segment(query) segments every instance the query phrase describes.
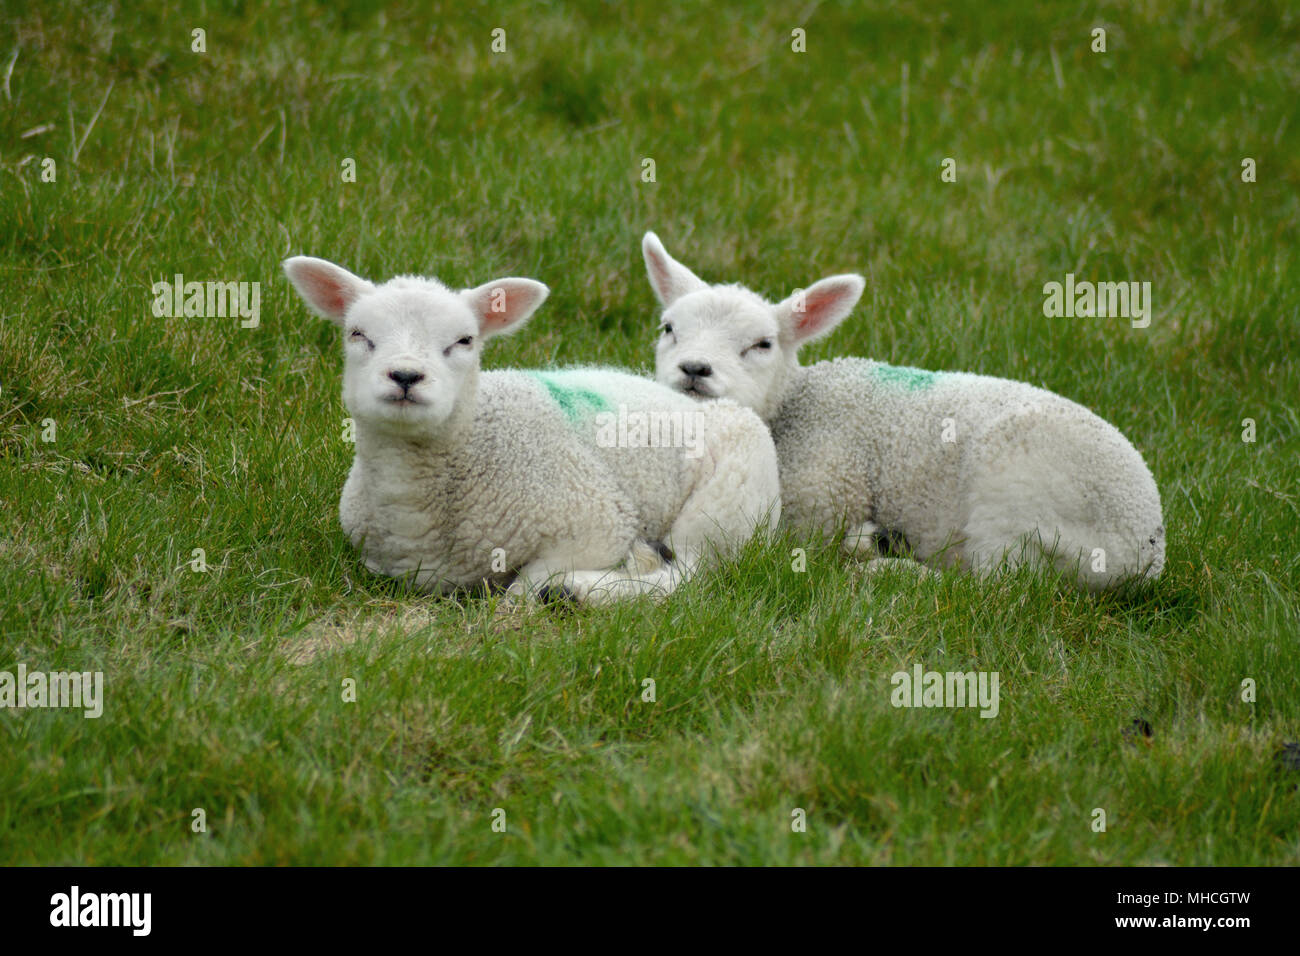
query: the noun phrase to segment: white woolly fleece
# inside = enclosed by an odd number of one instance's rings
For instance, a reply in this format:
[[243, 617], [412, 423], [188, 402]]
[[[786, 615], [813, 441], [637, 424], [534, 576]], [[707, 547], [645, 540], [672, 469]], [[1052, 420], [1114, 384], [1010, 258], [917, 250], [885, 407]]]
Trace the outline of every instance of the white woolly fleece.
[[871, 557], [880, 533], [901, 533], [919, 559], [986, 572], [1003, 564], [1050, 562], [1088, 589], [1100, 590], [1134, 577], [1159, 575], [1165, 560], [1165, 532], [1157, 486], [1142, 457], [1118, 430], [1079, 404], [1022, 382], [965, 373], [924, 371], [855, 358], [841, 358], [804, 367], [797, 362], [798, 346], [829, 331], [851, 311], [866, 284], [859, 276], [832, 276], [774, 306], [738, 286], [709, 286], [669, 256], [652, 232], [642, 243], [652, 284], [664, 305], [664, 330], [657, 349], [658, 381], [700, 398], [732, 397], [759, 411], [770, 426], [778, 450], [785, 523], [800, 530], [830, 534], [845, 530], [844, 549]]
[[[777, 458], [767, 429], [753, 412], [732, 403], [706, 407], [644, 378], [610, 369], [479, 372], [481, 339], [522, 325], [546, 296], [545, 287], [528, 279], [500, 280], [456, 293], [431, 280], [400, 278], [378, 288], [325, 261], [298, 256], [285, 264], [291, 280], [312, 306], [345, 330], [345, 400], [356, 424], [356, 456], [339, 504], [342, 525], [370, 569], [436, 592], [486, 583], [531, 596], [560, 586], [580, 601], [603, 602], [639, 594], [666, 595], [715, 552], [727, 553], [749, 539], [764, 521], [778, 521], [780, 508]], [[657, 448], [647, 435], [617, 424], [651, 412], [679, 427], [661, 429]]]

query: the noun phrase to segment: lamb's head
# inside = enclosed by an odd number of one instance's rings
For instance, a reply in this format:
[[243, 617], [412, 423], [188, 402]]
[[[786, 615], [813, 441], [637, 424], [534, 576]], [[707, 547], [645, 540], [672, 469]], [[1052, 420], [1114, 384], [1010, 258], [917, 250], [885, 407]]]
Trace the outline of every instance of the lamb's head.
[[377, 286], [326, 260], [301, 256], [286, 259], [283, 267], [295, 288], [312, 309], [342, 329], [345, 360], [343, 380], [343, 401], [358, 425], [413, 437], [436, 434], [458, 408], [473, 400], [476, 389], [482, 343], [491, 336], [519, 328], [545, 300], [549, 291], [544, 284], [525, 278], [503, 278], [469, 290], [454, 291], [429, 278], [399, 277]]
[[701, 399], [725, 397], [751, 408], [765, 420], [777, 413], [802, 344], [829, 332], [850, 313], [866, 286], [863, 277], [850, 274], [828, 277], [774, 305], [740, 285], [709, 285], [668, 254], [653, 231], [644, 236], [642, 247], [651, 285], [664, 307], [656, 350], [656, 377], [660, 383]]

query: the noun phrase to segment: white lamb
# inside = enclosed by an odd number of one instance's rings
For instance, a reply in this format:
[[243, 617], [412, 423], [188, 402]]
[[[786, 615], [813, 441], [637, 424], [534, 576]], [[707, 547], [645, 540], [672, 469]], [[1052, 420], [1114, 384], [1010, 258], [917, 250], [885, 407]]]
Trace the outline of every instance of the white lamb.
[[[340, 522], [370, 569], [435, 593], [484, 584], [531, 596], [563, 596], [590, 603], [671, 591], [715, 551], [727, 553], [750, 538], [764, 521], [779, 519], [778, 464], [768, 430], [754, 413], [731, 402], [706, 408], [647, 379], [605, 369], [479, 371], [484, 340], [521, 327], [549, 294], [546, 285], [525, 278], [506, 278], [458, 292], [428, 278], [398, 277], [378, 287], [321, 258], [293, 257], [283, 267], [298, 292], [314, 310], [343, 329], [343, 399], [355, 424], [355, 459], [340, 500]], [[641, 423], [649, 413], [680, 424], [654, 447], [641, 429], [614, 428], [617, 415]]]
[[851, 312], [866, 284], [860, 275], [830, 276], [776, 305], [739, 285], [708, 285], [668, 254], [654, 233], [647, 233], [642, 244], [650, 281], [664, 308], [656, 356], [658, 381], [701, 399], [727, 397], [755, 410], [769, 425], [778, 449], [785, 524], [804, 531], [832, 534], [843, 528], [845, 551], [875, 557], [881, 536], [903, 534], [917, 559], [986, 572], [1000, 565], [1047, 560], [1091, 590], [1101, 590], [1128, 578], [1158, 576], [1164, 564], [1165, 535], [1158, 489], [1141, 456], [1118, 430], [1079, 404], [1028, 384], [976, 374], [926, 371], [845, 357], [804, 367], [796, 360], [799, 346], [830, 331]]

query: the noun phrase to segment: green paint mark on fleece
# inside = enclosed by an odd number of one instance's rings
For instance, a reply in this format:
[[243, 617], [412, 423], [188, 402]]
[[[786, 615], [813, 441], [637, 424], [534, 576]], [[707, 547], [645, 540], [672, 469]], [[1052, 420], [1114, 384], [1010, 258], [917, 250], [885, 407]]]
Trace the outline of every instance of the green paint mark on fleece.
[[596, 392], [563, 384], [548, 374], [533, 372], [529, 374], [541, 383], [547, 390], [552, 398], [560, 407], [571, 424], [575, 424], [585, 415], [610, 409], [610, 404], [605, 397]]
[[874, 363], [871, 369], [871, 374], [883, 383], [895, 385], [911, 391], [915, 391], [927, 389], [933, 386], [940, 373], [911, 367], [895, 366], [883, 363]]

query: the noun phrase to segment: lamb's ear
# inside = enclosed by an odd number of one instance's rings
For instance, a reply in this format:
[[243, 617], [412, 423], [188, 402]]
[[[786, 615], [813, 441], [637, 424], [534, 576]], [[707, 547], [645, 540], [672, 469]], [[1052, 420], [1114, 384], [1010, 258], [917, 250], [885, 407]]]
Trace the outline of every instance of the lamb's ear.
[[642, 249], [650, 282], [660, 302], [666, 307], [685, 294], [705, 288], [707, 284], [686, 267], [671, 257], [666, 251], [655, 233], [647, 232], [643, 238]]
[[283, 266], [288, 277], [300, 295], [313, 310], [323, 317], [341, 326], [347, 310], [361, 295], [374, 289], [371, 283], [326, 260], [304, 256], [295, 256], [284, 261]]
[[549, 288], [542, 283], [526, 278], [501, 278], [461, 293], [478, 319], [481, 337], [486, 338], [514, 330], [522, 326], [542, 304], [549, 294]]
[[774, 307], [782, 329], [795, 345], [825, 335], [850, 314], [865, 289], [865, 278], [855, 274], [845, 274], [825, 278], [791, 296]]

